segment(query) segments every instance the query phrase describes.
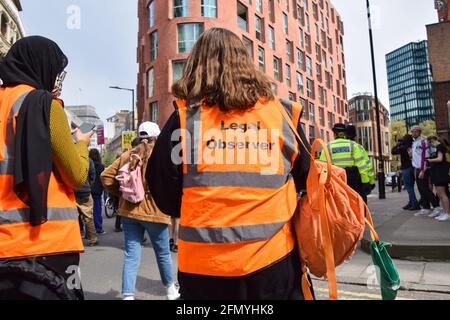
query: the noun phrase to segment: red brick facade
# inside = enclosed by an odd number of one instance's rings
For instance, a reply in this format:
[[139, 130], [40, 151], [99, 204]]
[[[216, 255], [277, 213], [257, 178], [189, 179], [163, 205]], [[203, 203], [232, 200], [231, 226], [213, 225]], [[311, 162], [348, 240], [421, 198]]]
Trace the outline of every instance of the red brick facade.
[[[277, 94], [281, 97], [294, 99], [303, 103], [305, 133], [311, 137], [332, 137], [331, 128], [334, 122], [347, 122], [348, 114], [345, 62], [342, 42], [344, 33], [342, 20], [329, 0], [262, 0], [262, 13], [257, 9], [258, 0], [217, 0], [217, 18], [203, 18], [201, 11], [202, 0], [188, 0], [188, 16], [174, 18], [174, 0], [139, 0], [139, 15], [138, 56], [139, 69], [137, 95], [138, 120], [156, 120], [162, 126], [173, 111], [173, 98], [169, 92], [173, 81], [173, 62], [187, 59], [189, 53], [179, 53], [178, 25], [185, 23], [204, 23], [204, 30], [213, 27], [220, 27], [229, 29], [247, 41], [251, 41], [254, 61], [258, 65], [259, 50], [264, 49], [264, 70], [274, 82]], [[242, 30], [238, 23], [238, 6], [247, 10], [247, 31]], [[151, 59], [151, 34], [156, 31], [158, 35], [157, 59]], [[154, 79], [153, 95], [149, 96], [147, 73], [152, 69]], [[150, 28], [149, 6], [152, 2], [154, 7], [154, 26]], [[275, 79], [274, 66], [274, 56], [279, 60], [279, 79]], [[275, 50], [271, 49], [270, 32], [271, 27], [274, 31]], [[257, 36], [256, 23], [257, 16], [261, 19], [261, 32]], [[287, 84], [287, 68], [291, 71], [291, 85]], [[311, 58], [311, 74], [307, 72], [307, 59]], [[297, 72], [302, 80], [303, 87], [297, 85]], [[156, 114], [151, 108], [152, 102], [157, 111], [157, 119], [151, 116]], [[287, 35], [284, 29], [286, 17], [288, 28]], [[287, 52], [287, 46], [291, 47], [290, 56]], [[296, 58], [299, 50], [301, 59]], [[309, 18], [309, 31], [306, 25]], [[308, 79], [311, 85], [308, 91]]]
[[427, 28], [429, 53], [433, 79], [432, 85], [435, 110], [437, 131], [438, 135], [450, 139], [449, 120], [449, 111], [446, 103], [450, 100], [450, 21], [446, 21], [439, 23], [426, 26]]

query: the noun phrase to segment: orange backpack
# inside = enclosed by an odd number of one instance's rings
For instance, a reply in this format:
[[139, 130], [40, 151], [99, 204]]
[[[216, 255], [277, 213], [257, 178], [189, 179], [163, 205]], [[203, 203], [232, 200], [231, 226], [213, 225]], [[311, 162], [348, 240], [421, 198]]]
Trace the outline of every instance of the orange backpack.
[[[362, 239], [366, 223], [369, 226], [373, 240], [378, 241], [378, 236], [374, 228], [370, 212], [360, 195], [346, 184], [346, 170], [332, 165], [328, 149], [322, 140], [318, 139], [313, 143], [310, 155], [311, 159], [310, 168], [307, 180], [307, 194], [300, 199], [293, 219], [299, 252], [302, 262], [302, 287], [305, 300], [313, 300], [307, 275], [307, 267], [313, 275], [320, 277], [326, 276], [328, 280], [329, 294], [331, 300], [337, 299], [336, 273], [335, 268], [341, 264], [355, 253], [358, 242]], [[326, 155], [327, 162], [318, 161], [314, 157], [318, 145], [321, 146]], [[284, 108], [280, 108], [283, 115], [302, 144], [302, 140], [298, 135]], [[367, 212], [367, 219], [364, 217]]]

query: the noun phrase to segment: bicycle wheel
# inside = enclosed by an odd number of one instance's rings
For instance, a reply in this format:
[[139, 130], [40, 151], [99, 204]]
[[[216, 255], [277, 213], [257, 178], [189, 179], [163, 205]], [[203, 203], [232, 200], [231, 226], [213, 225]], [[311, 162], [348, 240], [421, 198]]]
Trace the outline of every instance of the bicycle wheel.
[[108, 218], [112, 218], [114, 217], [116, 213], [114, 209], [112, 198], [108, 197], [106, 201], [105, 202], [104, 208], [105, 216]]

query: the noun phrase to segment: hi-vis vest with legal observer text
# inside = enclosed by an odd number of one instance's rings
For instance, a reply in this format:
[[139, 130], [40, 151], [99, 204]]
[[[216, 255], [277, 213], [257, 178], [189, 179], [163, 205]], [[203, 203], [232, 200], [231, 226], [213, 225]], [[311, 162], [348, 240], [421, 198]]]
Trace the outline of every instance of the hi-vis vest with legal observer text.
[[[298, 145], [294, 134], [278, 108], [282, 108], [278, 98], [270, 102], [259, 101], [253, 108], [244, 112], [240, 111], [221, 112], [218, 107], [209, 107], [200, 103], [194, 107], [181, 100], [176, 101], [180, 118], [183, 164], [183, 191], [179, 235], [179, 249], [178, 262], [179, 270], [184, 273], [212, 276], [238, 277], [247, 275], [262, 269], [287, 256], [294, 248], [294, 235], [291, 221], [297, 204], [297, 195], [295, 185], [291, 172], [294, 162], [298, 155]], [[284, 107], [297, 127], [302, 107], [297, 103], [292, 103]]]
[[80, 252], [84, 249], [81, 239], [74, 193], [52, 172], [50, 178], [48, 190], [48, 221], [39, 226], [33, 227], [29, 224], [30, 218], [29, 207], [18, 198], [13, 189], [14, 181], [14, 158], [16, 127], [16, 119], [25, 98], [34, 88], [27, 85], [19, 85], [14, 87], [0, 88], [0, 95], [0, 259], [10, 259], [34, 256]]

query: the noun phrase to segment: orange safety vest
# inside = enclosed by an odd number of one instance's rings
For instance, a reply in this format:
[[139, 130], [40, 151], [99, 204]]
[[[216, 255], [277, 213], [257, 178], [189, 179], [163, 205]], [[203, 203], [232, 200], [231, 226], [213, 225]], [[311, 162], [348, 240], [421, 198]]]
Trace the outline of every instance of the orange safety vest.
[[[216, 107], [209, 107], [200, 103], [195, 106], [187, 106], [186, 102], [181, 100], [176, 101], [180, 118], [180, 132], [183, 163], [183, 190], [179, 234], [178, 268], [181, 272], [209, 276], [245, 276], [273, 264], [291, 253], [294, 248], [294, 236], [291, 222], [297, 203], [297, 195], [293, 178], [290, 173], [298, 153], [298, 146], [294, 134], [278, 108], [282, 107], [276, 97], [275, 101], [265, 103], [261, 100], [251, 109], [244, 112], [240, 111], [222, 112]], [[297, 127], [299, 122], [301, 107], [297, 102], [285, 107]], [[279, 160], [277, 165], [268, 172], [262, 173], [268, 166], [260, 152]], [[257, 154], [256, 161], [250, 162], [252, 152]], [[237, 136], [248, 134], [243, 140]]]
[[14, 156], [16, 125], [16, 119], [25, 98], [34, 88], [27, 85], [19, 85], [0, 89], [0, 259], [12, 259], [33, 256], [80, 252], [84, 250], [81, 238], [74, 193], [52, 172], [50, 177], [48, 195], [48, 221], [41, 225], [32, 228], [29, 222], [29, 207], [19, 199], [13, 190], [14, 172]]

